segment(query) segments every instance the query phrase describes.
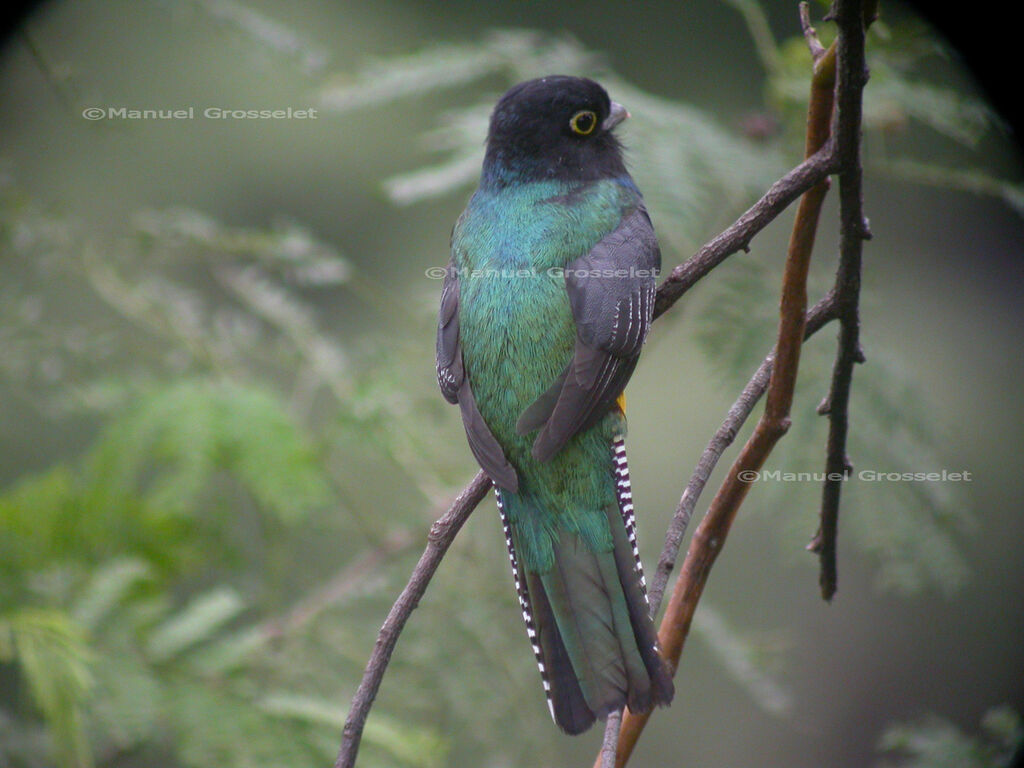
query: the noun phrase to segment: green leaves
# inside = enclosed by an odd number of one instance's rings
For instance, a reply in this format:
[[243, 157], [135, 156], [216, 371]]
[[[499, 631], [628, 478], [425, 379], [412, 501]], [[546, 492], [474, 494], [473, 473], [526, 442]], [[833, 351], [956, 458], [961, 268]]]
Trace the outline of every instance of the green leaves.
[[0, 662], [15, 662], [28, 689], [33, 703], [48, 724], [60, 764], [77, 768], [90, 768], [94, 762], [85, 731], [85, 708], [93, 681], [90, 666], [93, 655], [83, 632], [69, 617], [59, 610], [25, 607], [0, 616]]
[[[865, 168], [871, 172], [913, 183], [997, 196], [1019, 213], [1024, 213], [1024, 186], [1005, 177], [1006, 167], [979, 167], [975, 151], [991, 138], [1007, 133], [1005, 123], [949, 63], [957, 57], [918, 20], [900, 18], [898, 13], [887, 13], [870, 26], [867, 51], [871, 85], [864, 91]], [[792, 37], [773, 47], [770, 40], [765, 44], [763, 13], [754, 4], [742, 3], [745, 18], [753, 34], [763, 43], [759, 46], [768, 75], [767, 94], [769, 103], [782, 117], [790, 137], [802, 135], [808, 95], [808, 75], [811, 65], [807, 44], [802, 37]], [[817, 23], [816, 29], [826, 46], [834, 34], [831, 23]]]
[[220, 587], [196, 596], [179, 612], [154, 629], [149, 636], [146, 648], [148, 656], [157, 663], [167, 660], [208, 639], [229, 621], [237, 616], [244, 608], [244, 601], [233, 589]]
[[219, 484], [222, 473], [234, 479], [261, 508], [286, 519], [298, 516], [328, 499], [328, 488], [320, 459], [310, 439], [274, 396], [253, 385], [186, 379], [163, 389], [141, 394], [134, 406], [105, 433], [89, 457], [90, 471], [99, 482], [94, 492], [102, 496], [134, 490], [155, 515], [188, 516], [194, 514], [206, 494]]

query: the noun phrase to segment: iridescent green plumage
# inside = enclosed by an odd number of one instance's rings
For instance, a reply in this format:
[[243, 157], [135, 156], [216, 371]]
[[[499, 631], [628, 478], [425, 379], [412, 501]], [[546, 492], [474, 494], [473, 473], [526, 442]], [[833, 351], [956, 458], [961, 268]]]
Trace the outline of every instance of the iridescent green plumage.
[[591, 80], [553, 77], [521, 84], [504, 96], [494, 111], [481, 184], [453, 230], [451, 263], [443, 294], [438, 339], [438, 374], [444, 396], [460, 405], [472, 452], [497, 485], [521, 600], [556, 722], [571, 734], [583, 731], [598, 717], [628, 702], [633, 709], [644, 709], [672, 698], [671, 680], [657, 652], [632, 535], [632, 508], [621, 441], [626, 421], [615, 403], [633, 370], [653, 312], [654, 278], [661, 257], [639, 192], [622, 163], [620, 146], [610, 131], [625, 113]]

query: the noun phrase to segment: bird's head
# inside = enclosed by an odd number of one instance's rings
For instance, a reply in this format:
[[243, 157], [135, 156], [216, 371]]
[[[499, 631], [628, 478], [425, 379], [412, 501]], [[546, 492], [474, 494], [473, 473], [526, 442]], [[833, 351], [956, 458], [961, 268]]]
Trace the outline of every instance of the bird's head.
[[621, 145], [612, 132], [616, 125], [629, 116], [625, 108], [611, 100], [603, 87], [591, 79], [566, 76], [550, 76], [519, 83], [506, 92], [498, 102], [491, 116], [484, 167], [484, 180], [501, 184], [517, 180], [526, 181], [552, 179], [582, 181], [619, 176], [626, 174]]

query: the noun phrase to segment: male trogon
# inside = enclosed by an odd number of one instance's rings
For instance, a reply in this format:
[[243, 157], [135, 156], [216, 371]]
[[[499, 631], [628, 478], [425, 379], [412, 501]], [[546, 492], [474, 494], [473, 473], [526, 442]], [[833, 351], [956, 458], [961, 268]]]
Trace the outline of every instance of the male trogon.
[[660, 250], [641, 195], [625, 166], [621, 145], [611, 130], [629, 114], [595, 81], [576, 77], [550, 76], [517, 84], [501, 97], [492, 113], [479, 186], [453, 229], [450, 262], [443, 286], [437, 340], [437, 375], [444, 397], [459, 405], [470, 449], [495, 485], [518, 594], [554, 721], [567, 733], [579, 733], [624, 704], [637, 713], [672, 700], [672, 678], [658, 651], [636, 543], [633, 509], [624, 444], [623, 390], [635, 367], [652, 320]]

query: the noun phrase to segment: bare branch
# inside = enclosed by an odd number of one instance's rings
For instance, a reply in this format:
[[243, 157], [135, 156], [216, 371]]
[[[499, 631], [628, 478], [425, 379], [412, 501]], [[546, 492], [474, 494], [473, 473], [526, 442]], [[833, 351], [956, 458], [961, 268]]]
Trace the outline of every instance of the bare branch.
[[809, 5], [806, 1], [799, 4], [799, 11], [802, 30], [814, 63], [816, 64], [821, 58], [825, 54], [826, 50], [819, 40], [817, 34], [810, 21]]
[[354, 697], [344, 726], [341, 745], [334, 768], [352, 768], [355, 763], [364, 726], [395, 646], [407, 620], [418, 604], [436, 570], [461, 527], [492, 486], [490, 479], [481, 471], [457, 497], [447, 512], [431, 526], [426, 547], [401, 594], [392, 607], [380, 631], [360, 684]]
[[[652, 616], [656, 615], [660, 607], [669, 577], [674, 568], [683, 537], [697, 503], [709, 478], [725, 450], [733, 441], [759, 400], [767, 389], [775, 356], [770, 354], [760, 365], [728, 412], [726, 418], [717, 430], [704, 450], [680, 500], [669, 526], [662, 552], [651, 580], [649, 599]], [[836, 301], [834, 293], [829, 292], [806, 314], [805, 341], [836, 317]]]
[[770, 223], [797, 198], [836, 171], [838, 167], [832, 146], [826, 146], [795, 167], [773, 184], [761, 198], [729, 227], [707, 243], [691, 258], [676, 267], [658, 288], [654, 317], [659, 317], [695, 284], [731, 255], [741, 250], [747, 250], [752, 239]]
[[865, 28], [875, 16], [875, 3], [836, 2], [835, 18], [840, 29], [837, 80], [837, 150], [841, 167], [839, 175], [840, 231], [840, 256], [834, 289], [840, 326], [838, 345], [829, 394], [819, 411], [828, 414], [829, 430], [819, 529], [808, 548], [819, 554], [821, 595], [827, 601], [836, 593], [838, 581], [836, 557], [839, 507], [842, 484], [852, 469], [846, 450], [849, 402], [854, 364], [863, 361], [859, 338], [859, 305], [862, 245], [869, 234], [863, 211], [861, 179], [860, 136], [863, 89], [867, 80], [865, 57]]
[[616, 762], [616, 752], [623, 713], [622, 710], [616, 710], [608, 713], [599, 759], [599, 768], [615, 768]]
[[[821, 209], [829, 185], [824, 177], [808, 188], [801, 197], [794, 221], [782, 282], [778, 338], [772, 358], [764, 412], [712, 501], [707, 513], [695, 532], [659, 629], [659, 641], [664, 657], [676, 669], [695, 612], [711, 569], [724, 544], [734, 519], [750, 488], [750, 480], [761, 468], [776, 444], [787, 433], [790, 423], [789, 414], [794, 393], [802, 346], [806, 331], [806, 282]], [[835, 81], [835, 45], [815, 61], [809, 98], [805, 154], [808, 159], [828, 153], [828, 167], [834, 164], [833, 144], [830, 140]], [[617, 751], [617, 767], [625, 765], [651, 714], [626, 712], [623, 717]]]

